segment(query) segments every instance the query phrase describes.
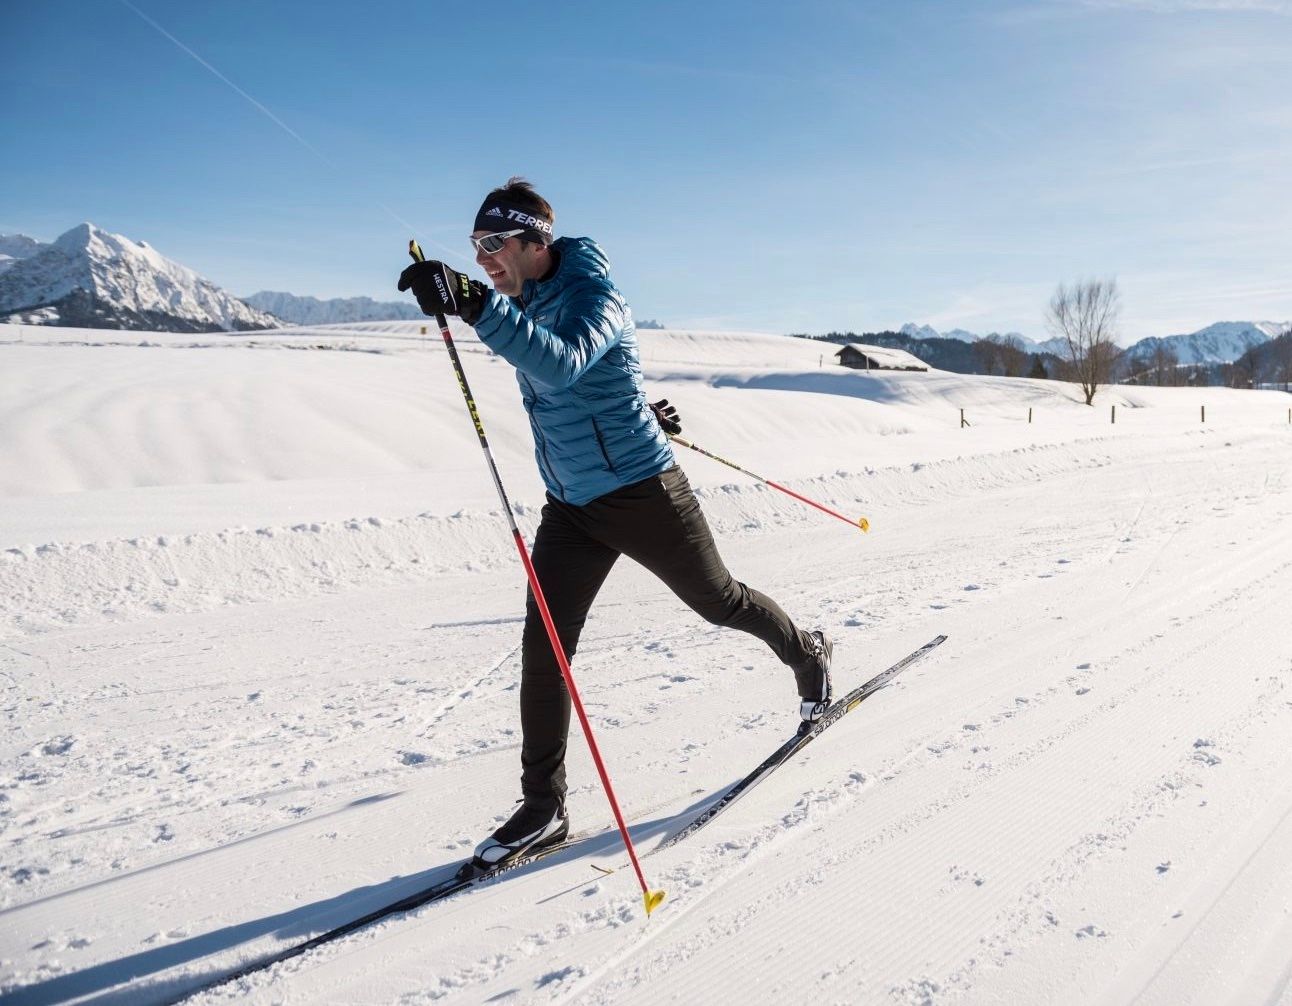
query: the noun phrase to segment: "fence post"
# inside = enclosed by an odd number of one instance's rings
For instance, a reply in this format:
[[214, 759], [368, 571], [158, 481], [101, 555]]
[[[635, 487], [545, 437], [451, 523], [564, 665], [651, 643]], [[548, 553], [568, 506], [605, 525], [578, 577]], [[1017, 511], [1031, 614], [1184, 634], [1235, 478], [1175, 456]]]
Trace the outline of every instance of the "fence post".
[[[1033, 412], [1032, 407], [1029, 407], [1028, 412], [1028, 423], [1031, 424], [1032, 422], [1032, 416]], [[1289, 410], [1291, 417], [1292, 415], [1292, 410]]]
[[958, 411], [960, 411], [960, 424], [961, 428], [971, 425], [966, 419], [964, 414], [965, 410], [962, 408]]
[[1201, 412], [1201, 422], [1204, 423], [1206, 422], [1205, 408], [1205, 404], [1200, 406]]
[[1115, 425], [1116, 419], [1116, 406], [1114, 403], [1111, 407], [1111, 423]]

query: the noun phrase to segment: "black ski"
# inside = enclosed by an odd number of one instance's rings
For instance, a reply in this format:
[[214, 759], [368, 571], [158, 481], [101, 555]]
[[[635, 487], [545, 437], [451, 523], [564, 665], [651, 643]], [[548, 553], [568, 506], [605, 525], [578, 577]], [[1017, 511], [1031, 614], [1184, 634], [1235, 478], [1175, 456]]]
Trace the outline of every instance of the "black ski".
[[[169, 1002], [177, 1003], [197, 994], [232, 982], [303, 954], [324, 944], [337, 940], [389, 916], [404, 913], [448, 898], [463, 891], [486, 884], [500, 877], [567, 849], [590, 835], [581, 834], [561, 844], [529, 854], [499, 867], [482, 872], [466, 861], [453, 876], [318, 935], [279, 951], [185, 993]], [[945, 641], [946, 635], [940, 635], [836, 701], [815, 724], [804, 724], [797, 733], [748, 775], [730, 787], [700, 814], [653, 849], [651, 854], [676, 844], [701, 829], [818, 736], [868, 697], [884, 687], [905, 670]]]
[[397, 901], [386, 904], [362, 916], [226, 974], [198, 988], [186, 992], [169, 1002], [174, 1004], [211, 989], [237, 980], [303, 954], [322, 945], [339, 939], [389, 916], [404, 913], [448, 898], [462, 891], [488, 883], [507, 873], [512, 872], [567, 849], [590, 835], [580, 834], [560, 844], [531, 853], [489, 870], [481, 871], [469, 860], [464, 862], [453, 876]]
[[803, 723], [797, 734], [789, 739], [750, 773], [727, 789], [714, 803], [651, 850], [652, 854], [680, 842], [705, 826], [840, 719], [871, 695], [883, 688], [904, 671], [944, 642], [947, 636], [939, 635], [833, 703], [817, 722], [811, 724]]

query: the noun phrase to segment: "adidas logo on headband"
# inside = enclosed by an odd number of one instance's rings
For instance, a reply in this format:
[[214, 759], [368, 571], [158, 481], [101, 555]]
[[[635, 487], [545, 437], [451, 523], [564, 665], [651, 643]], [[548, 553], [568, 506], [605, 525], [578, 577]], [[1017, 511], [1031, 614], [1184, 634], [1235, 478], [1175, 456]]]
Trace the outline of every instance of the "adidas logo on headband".
[[495, 217], [500, 217], [504, 216], [503, 212], [499, 207], [495, 206], [489, 210], [486, 214], [488, 216]]

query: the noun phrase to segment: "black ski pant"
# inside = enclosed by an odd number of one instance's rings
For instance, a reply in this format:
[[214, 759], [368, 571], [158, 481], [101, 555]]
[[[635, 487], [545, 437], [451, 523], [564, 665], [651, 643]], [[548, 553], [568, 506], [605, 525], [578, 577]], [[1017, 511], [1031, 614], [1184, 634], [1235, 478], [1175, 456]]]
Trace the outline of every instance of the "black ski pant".
[[[722, 561], [703, 513], [684, 473], [677, 465], [660, 474], [602, 496], [580, 507], [547, 496], [532, 552], [533, 564], [567, 658], [572, 659], [590, 607], [619, 555], [626, 555], [658, 576], [680, 599], [710, 623], [740, 629], [764, 641], [785, 665], [808, 660], [811, 640], [771, 598], [735, 580]], [[522, 791], [527, 803], [546, 806], [566, 795], [565, 758], [572, 705], [532, 592], [528, 595], [522, 645], [521, 715], [522, 733]]]

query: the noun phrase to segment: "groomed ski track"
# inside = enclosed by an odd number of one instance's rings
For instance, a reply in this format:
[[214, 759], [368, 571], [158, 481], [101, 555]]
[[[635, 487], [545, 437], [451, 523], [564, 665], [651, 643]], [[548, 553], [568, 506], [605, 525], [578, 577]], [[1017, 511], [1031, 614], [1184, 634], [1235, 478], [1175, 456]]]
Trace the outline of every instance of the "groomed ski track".
[[[1285, 628], [1292, 587], [1292, 462], [1283, 430], [1233, 435], [1205, 432], [1094, 443], [1082, 464], [980, 484], [940, 483], [879, 517], [869, 538], [782, 510], [756, 528], [713, 501], [724, 554], [739, 575], [836, 634], [839, 687], [851, 687], [940, 631], [951, 640], [689, 841], [646, 860], [647, 878], [669, 898], [647, 923], [629, 870], [600, 878], [591, 864], [623, 867], [623, 854], [581, 743], [571, 744], [574, 827], [605, 833], [500, 882], [372, 928], [192, 1002], [933, 1003], [1292, 1003], [1286, 948], [1292, 941], [1292, 794], [1292, 639]], [[28, 761], [58, 799], [26, 802], [7, 859], [41, 864], [0, 913], [7, 1002], [163, 1002], [266, 953], [415, 890], [449, 870], [514, 797], [517, 582], [515, 569], [486, 567], [410, 587], [376, 587], [7, 639], [5, 673], [34, 683], [60, 668], [30, 720], [50, 737]], [[691, 619], [651, 579], [626, 565], [615, 571], [587, 628], [575, 668], [635, 835], [646, 852], [689, 810], [751, 768], [792, 729], [793, 690], [754, 643]]]

